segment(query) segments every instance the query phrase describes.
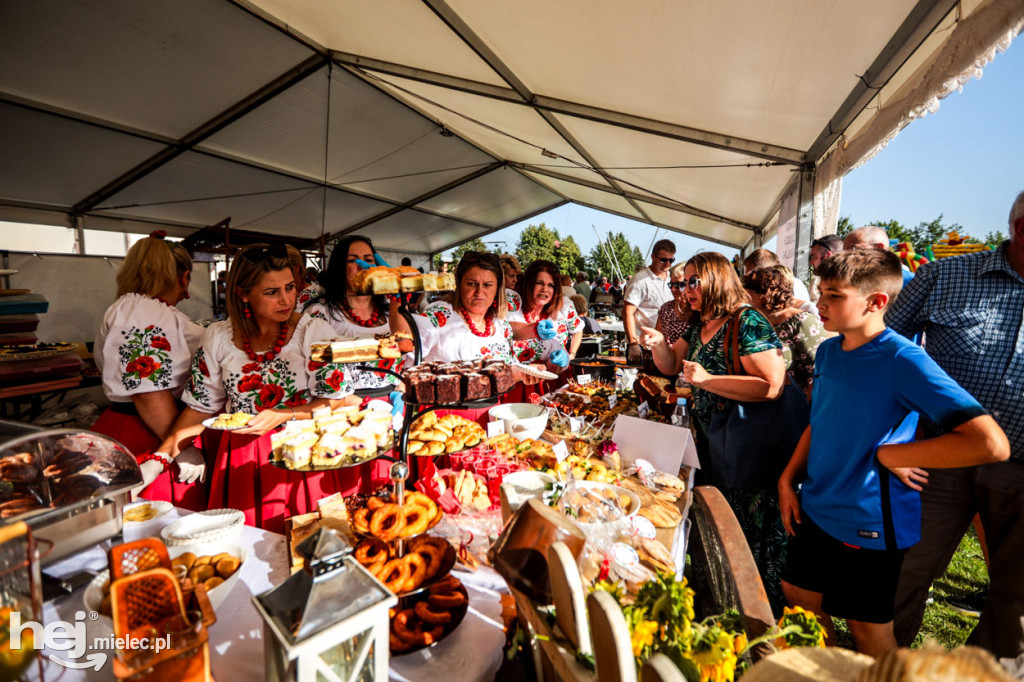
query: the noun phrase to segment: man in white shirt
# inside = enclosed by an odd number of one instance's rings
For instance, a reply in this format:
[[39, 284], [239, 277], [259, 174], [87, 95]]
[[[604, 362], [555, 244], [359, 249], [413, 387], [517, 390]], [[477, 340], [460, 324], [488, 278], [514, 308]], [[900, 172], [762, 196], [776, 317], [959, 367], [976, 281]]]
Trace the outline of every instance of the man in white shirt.
[[675, 259], [676, 248], [673, 242], [667, 239], [658, 241], [653, 247], [651, 265], [639, 271], [628, 283], [623, 293], [623, 323], [628, 345], [627, 355], [630, 362], [638, 362], [643, 355], [639, 340], [640, 329], [644, 326], [654, 328], [657, 323], [657, 315], [661, 306], [673, 299], [668, 284], [668, 271]]

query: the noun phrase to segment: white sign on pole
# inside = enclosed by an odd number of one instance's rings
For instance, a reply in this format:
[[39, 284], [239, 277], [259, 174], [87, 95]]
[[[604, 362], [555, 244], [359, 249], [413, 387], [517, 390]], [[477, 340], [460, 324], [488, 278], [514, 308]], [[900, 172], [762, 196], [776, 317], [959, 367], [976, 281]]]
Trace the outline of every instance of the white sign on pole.
[[796, 247], [798, 196], [798, 186], [794, 186], [782, 199], [779, 216], [779, 226], [777, 232], [777, 254], [781, 263], [794, 270], [796, 263]]

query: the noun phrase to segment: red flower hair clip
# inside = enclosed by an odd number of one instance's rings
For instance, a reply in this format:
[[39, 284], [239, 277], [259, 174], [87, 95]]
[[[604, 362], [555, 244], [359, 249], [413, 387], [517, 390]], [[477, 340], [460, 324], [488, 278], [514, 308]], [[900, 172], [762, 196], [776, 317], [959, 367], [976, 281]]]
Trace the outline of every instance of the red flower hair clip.
[[167, 235], [167, 231], [160, 229], [151, 232], [149, 235], [150, 238], [165, 239]]

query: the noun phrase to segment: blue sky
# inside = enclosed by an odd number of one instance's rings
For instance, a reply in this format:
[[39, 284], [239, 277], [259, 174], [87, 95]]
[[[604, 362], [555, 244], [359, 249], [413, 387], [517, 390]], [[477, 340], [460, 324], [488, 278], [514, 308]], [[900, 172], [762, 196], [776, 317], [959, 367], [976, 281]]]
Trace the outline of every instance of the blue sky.
[[[959, 223], [966, 232], [980, 238], [997, 229], [1006, 232], [1007, 216], [1014, 197], [1024, 189], [1024, 57], [1024, 38], [1020, 38], [984, 69], [981, 80], [973, 80], [941, 102], [940, 110], [909, 125], [877, 156], [845, 177], [840, 214], [849, 216], [856, 226], [894, 218], [909, 228], [943, 214], [946, 224]], [[567, 205], [489, 235], [485, 241], [504, 242], [503, 250], [513, 251], [525, 226], [543, 222], [564, 236], [572, 234], [585, 254], [598, 243], [592, 225], [604, 236], [610, 231], [623, 231], [645, 253], [655, 238], [656, 227], [576, 205]], [[700, 249], [720, 251], [730, 257], [737, 251], [694, 238], [661, 230], [656, 234], [674, 240], [680, 253], [687, 255]]]

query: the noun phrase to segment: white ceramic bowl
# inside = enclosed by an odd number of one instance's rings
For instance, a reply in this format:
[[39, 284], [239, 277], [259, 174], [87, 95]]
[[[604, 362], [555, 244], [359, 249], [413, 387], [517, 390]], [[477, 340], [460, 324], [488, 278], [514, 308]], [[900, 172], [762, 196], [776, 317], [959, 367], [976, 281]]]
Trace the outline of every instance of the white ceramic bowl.
[[529, 439], [534, 440], [540, 438], [548, 424], [548, 408], [528, 403], [508, 403], [492, 407], [488, 412], [490, 421], [503, 421], [505, 425], [505, 432], [521, 440]]

